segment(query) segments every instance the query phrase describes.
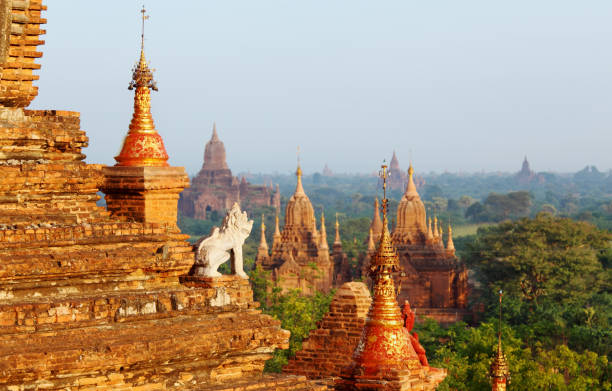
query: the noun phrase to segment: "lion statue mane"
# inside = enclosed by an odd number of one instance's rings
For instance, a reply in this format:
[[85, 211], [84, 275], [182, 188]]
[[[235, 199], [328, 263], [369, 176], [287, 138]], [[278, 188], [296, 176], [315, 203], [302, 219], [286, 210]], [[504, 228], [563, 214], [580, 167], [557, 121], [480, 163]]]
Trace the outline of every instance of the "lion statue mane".
[[213, 277], [217, 277], [221, 276], [217, 269], [222, 264], [231, 258], [231, 267], [232, 273], [244, 278], [248, 278], [243, 269], [243, 264], [242, 245], [251, 232], [253, 224], [253, 220], [249, 220], [246, 212], [242, 212], [237, 202], [232, 207], [227, 213], [222, 223], [221, 228], [215, 226], [208, 237], [204, 237], [198, 240], [195, 245], [196, 251], [195, 258], [195, 263], [192, 270], [192, 274], [196, 276]]

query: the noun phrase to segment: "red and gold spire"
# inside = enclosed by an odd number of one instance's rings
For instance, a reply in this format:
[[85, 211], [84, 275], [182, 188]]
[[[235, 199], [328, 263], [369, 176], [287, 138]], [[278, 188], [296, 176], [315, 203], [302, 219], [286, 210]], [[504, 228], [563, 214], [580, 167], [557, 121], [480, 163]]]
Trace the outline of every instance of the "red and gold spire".
[[398, 255], [392, 243], [388, 227], [386, 189], [388, 173], [387, 166], [383, 164], [381, 172], [383, 183], [384, 197], [382, 201], [382, 211], [383, 217], [381, 237], [376, 252], [372, 257], [368, 272], [374, 283], [374, 291], [372, 304], [369, 311], [362, 336], [353, 356], [353, 361], [350, 367], [351, 376], [384, 378], [392, 371], [407, 369], [416, 369], [421, 368], [420, 362], [416, 353], [410, 342], [409, 333], [405, 327], [401, 312], [396, 300], [396, 290], [392, 274], [399, 272], [399, 260]]
[[492, 361], [490, 369], [490, 374], [492, 381], [492, 391], [506, 391], [507, 386], [510, 382], [510, 374], [507, 361], [502, 349], [501, 338], [501, 311], [503, 291], [499, 290], [499, 320], [498, 341], [498, 345], [496, 353]]
[[118, 166], [168, 166], [168, 156], [162, 138], [156, 131], [151, 112], [150, 97], [150, 90], [158, 91], [152, 72], [147, 63], [144, 52], [144, 22], [148, 17], [143, 6], [142, 13], [142, 27], [140, 59], [133, 69], [132, 80], [129, 85], [128, 89], [135, 89], [134, 104], [134, 110], [128, 133], [125, 137], [121, 151], [115, 158]]

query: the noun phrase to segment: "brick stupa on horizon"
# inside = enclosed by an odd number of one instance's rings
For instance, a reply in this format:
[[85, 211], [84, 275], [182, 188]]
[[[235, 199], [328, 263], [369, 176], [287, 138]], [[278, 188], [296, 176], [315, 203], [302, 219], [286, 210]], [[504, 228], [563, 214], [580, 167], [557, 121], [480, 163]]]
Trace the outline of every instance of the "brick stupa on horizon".
[[212, 212], [223, 213], [238, 201], [242, 209], [249, 209], [264, 206], [273, 206], [279, 213], [281, 205], [281, 200], [279, 186], [274, 189], [265, 185], [255, 185], [248, 183], [245, 177], [239, 178], [233, 176], [226, 160], [226, 152], [224, 144], [220, 139], [217, 132], [216, 122], [213, 126], [211, 139], [205, 145], [203, 165], [198, 173], [192, 180], [192, 186], [180, 194], [179, 209], [184, 216], [200, 219], [208, 219]]

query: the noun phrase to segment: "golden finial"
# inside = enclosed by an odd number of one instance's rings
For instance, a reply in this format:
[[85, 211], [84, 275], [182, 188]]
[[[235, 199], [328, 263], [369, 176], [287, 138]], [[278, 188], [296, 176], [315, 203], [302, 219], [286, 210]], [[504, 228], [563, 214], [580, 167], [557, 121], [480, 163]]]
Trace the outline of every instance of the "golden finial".
[[151, 112], [150, 89], [157, 91], [157, 86], [154, 80], [152, 71], [149, 67], [144, 54], [144, 23], [148, 16], [143, 6], [142, 12], [142, 26], [140, 59], [133, 68], [132, 79], [128, 87], [131, 90], [135, 89], [134, 102], [134, 110], [128, 133], [124, 141], [120, 154], [115, 157], [118, 166], [168, 166], [168, 156], [162, 138], [156, 131]]
[[497, 351], [492, 361], [490, 372], [490, 377], [491, 375], [493, 385], [492, 390], [495, 391], [506, 391], [506, 383], [510, 383], [510, 374], [507, 361], [502, 349], [501, 338], [502, 303], [503, 290], [499, 290], [499, 314], [498, 337], [498, 344]]
[[411, 161], [408, 169], [408, 174], [411, 179], [413, 176], [414, 170], [412, 164], [412, 163]]
[[428, 217], [427, 220], [428, 224], [427, 237], [429, 240], [433, 239], [433, 235], [431, 221], [431, 217]]
[[141, 11], [142, 15], [141, 51], [140, 58], [139, 62], [135, 65], [133, 69], [132, 80], [129, 85], [128, 89], [131, 90], [135, 88], [142, 87], [147, 87], [156, 91], [158, 90], [155, 80], [154, 81], [152, 72], [149, 68], [144, 53], [144, 34], [145, 20], [150, 19], [146, 12], [144, 5]]

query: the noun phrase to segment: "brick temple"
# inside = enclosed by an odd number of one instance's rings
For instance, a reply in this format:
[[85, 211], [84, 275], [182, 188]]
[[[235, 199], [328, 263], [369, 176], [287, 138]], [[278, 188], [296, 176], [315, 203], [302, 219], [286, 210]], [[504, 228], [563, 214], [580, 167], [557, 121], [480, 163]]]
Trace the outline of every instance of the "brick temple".
[[299, 289], [305, 294], [309, 295], [317, 291], [329, 292], [332, 287], [349, 280], [348, 260], [342, 249], [342, 244], [340, 240], [338, 223], [336, 226], [336, 236], [331, 253], [328, 243], [324, 215], [321, 215], [321, 229], [318, 231], [314, 209], [302, 186], [302, 171], [298, 164], [296, 175], [297, 179], [296, 190], [289, 200], [286, 207], [284, 228], [280, 231], [277, 217], [272, 246], [269, 251], [262, 228], [262, 236], [256, 259], [256, 265], [264, 270], [270, 271], [273, 282], [284, 290]]
[[278, 212], [280, 208], [280, 192], [277, 184], [276, 190], [264, 185], [253, 185], [247, 182], [245, 176], [240, 180], [232, 175], [231, 171], [227, 164], [225, 146], [219, 138], [215, 124], [214, 124], [211, 138], [207, 143], [205, 147], [203, 166], [199, 172], [192, 180], [191, 187], [180, 194], [179, 209], [183, 215], [199, 219], [207, 219], [211, 212], [216, 211], [222, 214], [236, 202], [240, 204], [242, 209], [250, 210], [255, 207], [264, 206], [273, 206]]
[[447, 374], [446, 370], [430, 367], [425, 350], [420, 343], [416, 333], [411, 333], [416, 315], [406, 300], [401, 310], [397, 302], [396, 289], [392, 275], [400, 270], [399, 257], [392, 243], [388, 228], [386, 188], [388, 179], [387, 166], [383, 165], [381, 173], [385, 195], [382, 202], [382, 229], [378, 243], [366, 273], [373, 283], [372, 298], [364, 282], [346, 282], [335, 294], [329, 311], [303, 343], [302, 347], [283, 369], [285, 373], [298, 374], [323, 381], [338, 391], [367, 391], [434, 390]]
[[[150, 109], [150, 91], [157, 90], [143, 52], [133, 71], [134, 115], [116, 165], [111, 167], [85, 163], [83, 151], [89, 140], [80, 126], [79, 113], [55, 110], [36, 111], [24, 109], [36, 95], [32, 70], [40, 68], [33, 60], [43, 54], [38, 49], [44, 7], [40, 0], [12, 1], [0, 1], [0, 68], [0, 199], [0, 348], [0, 389], [7, 390], [273, 390], [325, 390], [323, 386], [299, 376], [262, 375], [264, 363], [276, 348], [287, 348], [289, 333], [281, 329], [279, 321], [260, 313], [247, 280], [232, 275], [214, 279], [184, 279], [194, 262], [193, 248], [176, 226], [178, 193], [189, 184], [184, 168], [170, 166], [160, 133], [156, 131]], [[107, 195], [108, 210], [95, 205], [101, 188]]]
[[[444, 232], [441, 224], [435, 216], [433, 220], [427, 217], [425, 207], [420, 197], [414, 182], [412, 164], [408, 171], [408, 182], [405, 192], [398, 205], [395, 228], [392, 233], [392, 240], [399, 253], [401, 271], [396, 280], [400, 290], [398, 301], [408, 300], [421, 316], [428, 316], [444, 323], [450, 323], [464, 319], [470, 315], [466, 310], [468, 290], [467, 268], [456, 258], [452, 235], [452, 227], [448, 226], [446, 246], [443, 240]], [[376, 200], [374, 214], [371, 224], [367, 252], [363, 260], [362, 273], [366, 270], [376, 249], [374, 243], [378, 243], [382, 230], [382, 224], [378, 211], [378, 200]]]

